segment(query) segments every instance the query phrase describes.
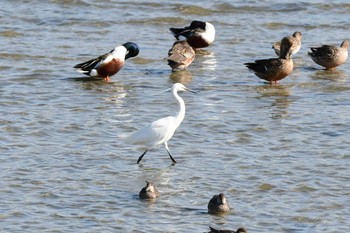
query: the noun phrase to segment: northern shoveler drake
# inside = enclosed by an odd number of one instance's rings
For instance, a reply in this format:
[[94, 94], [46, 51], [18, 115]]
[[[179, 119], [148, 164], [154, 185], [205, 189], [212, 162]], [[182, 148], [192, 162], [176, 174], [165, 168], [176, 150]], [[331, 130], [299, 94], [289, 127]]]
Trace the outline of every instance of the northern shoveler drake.
[[284, 37], [281, 42], [281, 52], [279, 58], [274, 58], [259, 60], [257, 60], [253, 63], [245, 63], [244, 65], [254, 72], [258, 77], [267, 81], [268, 81], [272, 84], [273, 82], [276, 83], [290, 74], [293, 70], [293, 62], [291, 58], [291, 54], [292, 52], [291, 48], [293, 44], [291, 38]]
[[142, 199], [154, 199], [160, 196], [160, 195], [155, 185], [151, 182], [146, 181], [146, 186], [144, 188], [143, 187], [139, 193], [139, 198]]
[[339, 47], [331, 45], [324, 45], [320, 47], [314, 47], [310, 48], [312, 52], [308, 52], [308, 54], [312, 59], [314, 62], [321, 66], [325, 67], [326, 70], [333, 70], [338, 66], [346, 62], [346, 61], [348, 57], [348, 53], [349, 41], [345, 39]]
[[211, 231], [207, 233], [248, 233], [248, 231], [244, 228], [238, 228], [237, 231], [231, 230], [218, 230], [214, 228], [209, 226], [210, 230]]
[[117, 73], [124, 65], [126, 59], [137, 56], [139, 52], [139, 49], [136, 43], [128, 42], [116, 47], [108, 53], [107, 53], [98, 57], [82, 63], [75, 65], [74, 68], [79, 72], [89, 76], [102, 78], [106, 81], [109, 81], [109, 77], [110, 77]]
[[211, 199], [208, 204], [208, 213], [211, 214], [221, 214], [229, 212], [230, 210], [227, 200], [224, 194], [222, 193], [218, 194], [220, 195], [214, 195]]
[[[294, 55], [295, 54], [300, 50], [301, 46], [302, 35], [301, 32], [295, 31], [292, 36], [289, 36], [289, 37], [292, 41], [293, 44], [291, 50], [292, 50], [292, 54], [290, 55]], [[272, 47], [274, 50], [277, 56], [280, 56], [280, 49], [281, 41], [277, 41], [279, 42], [275, 42]]]
[[171, 48], [168, 53], [168, 59], [167, 57], [168, 64], [172, 69], [172, 71], [185, 70], [191, 64], [195, 57], [195, 52], [193, 48], [185, 41], [176, 41]]
[[190, 25], [183, 28], [170, 28], [170, 32], [174, 35], [177, 40], [186, 40], [189, 44], [189, 45], [195, 49], [199, 48], [203, 48], [208, 46], [214, 41], [215, 37], [215, 30], [214, 26], [210, 23], [209, 22], [197, 21], [192, 21]]

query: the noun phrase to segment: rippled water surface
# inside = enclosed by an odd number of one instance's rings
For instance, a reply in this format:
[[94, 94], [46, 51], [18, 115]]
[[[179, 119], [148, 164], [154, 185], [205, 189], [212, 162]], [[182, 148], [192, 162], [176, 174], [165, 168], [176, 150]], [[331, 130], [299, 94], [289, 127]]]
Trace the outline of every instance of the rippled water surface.
[[[210, 226], [225, 229], [247, 228], [249, 232], [347, 232], [350, 228], [349, 216], [350, 178], [350, 72], [349, 61], [332, 72], [324, 71], [307, 56], [308, 47], [324, 44], [339, 44], [345, 39], [350, 39], [350, 5], [346, 0], [331, 1], [282, 1], [278, 4], [271, 1], [183, 1], [173, 2], [165, 1], [67, 0], [34, 1], [4, 0], [0, 12], [0, 78], [0, 226], [0, 232], [207, 232]], [[169, 92], [155, 95], [175, 82], [181, 82], [199, 94], [182, 93], [187, 109], [185, 120], [169, 143], [169, 147], [178, 163], [173, 167], [163, 145], [149, 152], [139, 166], [135, 163], [142, 151], [121, 141], [121, 137], [160, 117], [175, 114], [177, 107]], [[174, 40], [167, 28], [186, 26], [194, 19], [212, 22], [216, 28], [216, 40], [211, 46], [198, 52], [195, 60], [187, 71], [172, 74], [166, 62], [167, 53]], [[303, 35], [303, 48], [294, 56], [295, 68], [292, 74], [277, 85], [266, 84], [243, 66], [243, 63], [276, 56], [271, 48], [272, 43], [295, 31], [301, 31]], [[76, 64], [107, 52], [126, 41], [133, 41], [140, 46], [140, 56], [128, 60], [124, 68], [109, 83], [84, 77], [71, 68]], [[225, 193], [233, 212], [223, 216], [207, 215], [207, 203], [212, 196], [221, 192]], [[138, 197], [138, 193], [145, 184], [145, 180], [154, 181], [162, 195], [155, 202], [143, 202]]]

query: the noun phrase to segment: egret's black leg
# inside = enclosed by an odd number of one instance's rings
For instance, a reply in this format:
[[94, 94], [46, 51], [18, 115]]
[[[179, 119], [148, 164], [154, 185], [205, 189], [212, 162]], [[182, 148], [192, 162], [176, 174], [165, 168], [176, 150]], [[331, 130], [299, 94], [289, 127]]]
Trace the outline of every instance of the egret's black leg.
[[168, 147], [167, 142], [164, 143], [167, 151], [170, 157], [170, 158], [173, 162], [174, 163], [178, 163], [176, 161], [172, 156]]
[[172, 156], [170, 152], [170, 151], [167, 150], [168, 154], [169, 154], [170, 158], [173, 162], [174, 163], [178, 163], [176, 161]]
[[141, 161], [143, 157], [147, 152], [149, 150], [146, 150], [139, 158], [137, 162], [137, 164]]

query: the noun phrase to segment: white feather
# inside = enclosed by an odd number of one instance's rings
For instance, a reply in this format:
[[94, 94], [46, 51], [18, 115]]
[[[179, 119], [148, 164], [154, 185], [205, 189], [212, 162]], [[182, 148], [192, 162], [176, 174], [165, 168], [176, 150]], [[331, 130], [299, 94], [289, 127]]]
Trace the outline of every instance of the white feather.
[[207, 22], [206, 21], [206, 26], [205, 31], [202, 35], [203, 39], [210, 44], [214, 41], [215, 37], [215, 28], [211, 23]]

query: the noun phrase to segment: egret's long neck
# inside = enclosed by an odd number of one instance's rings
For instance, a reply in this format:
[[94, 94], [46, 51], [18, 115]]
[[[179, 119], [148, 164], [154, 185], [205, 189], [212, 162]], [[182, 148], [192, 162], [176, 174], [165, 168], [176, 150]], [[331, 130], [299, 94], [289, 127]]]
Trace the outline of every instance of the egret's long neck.
[[176, 117], [177, 128], [180, 125], [183, 120], [185, 116], [185, 104], [182, 98], [178, 95], [177, 90], [172, 90], [172, 93], [177, 102], [178, 102], [179, 106], [179, 110], [175, 117]]

